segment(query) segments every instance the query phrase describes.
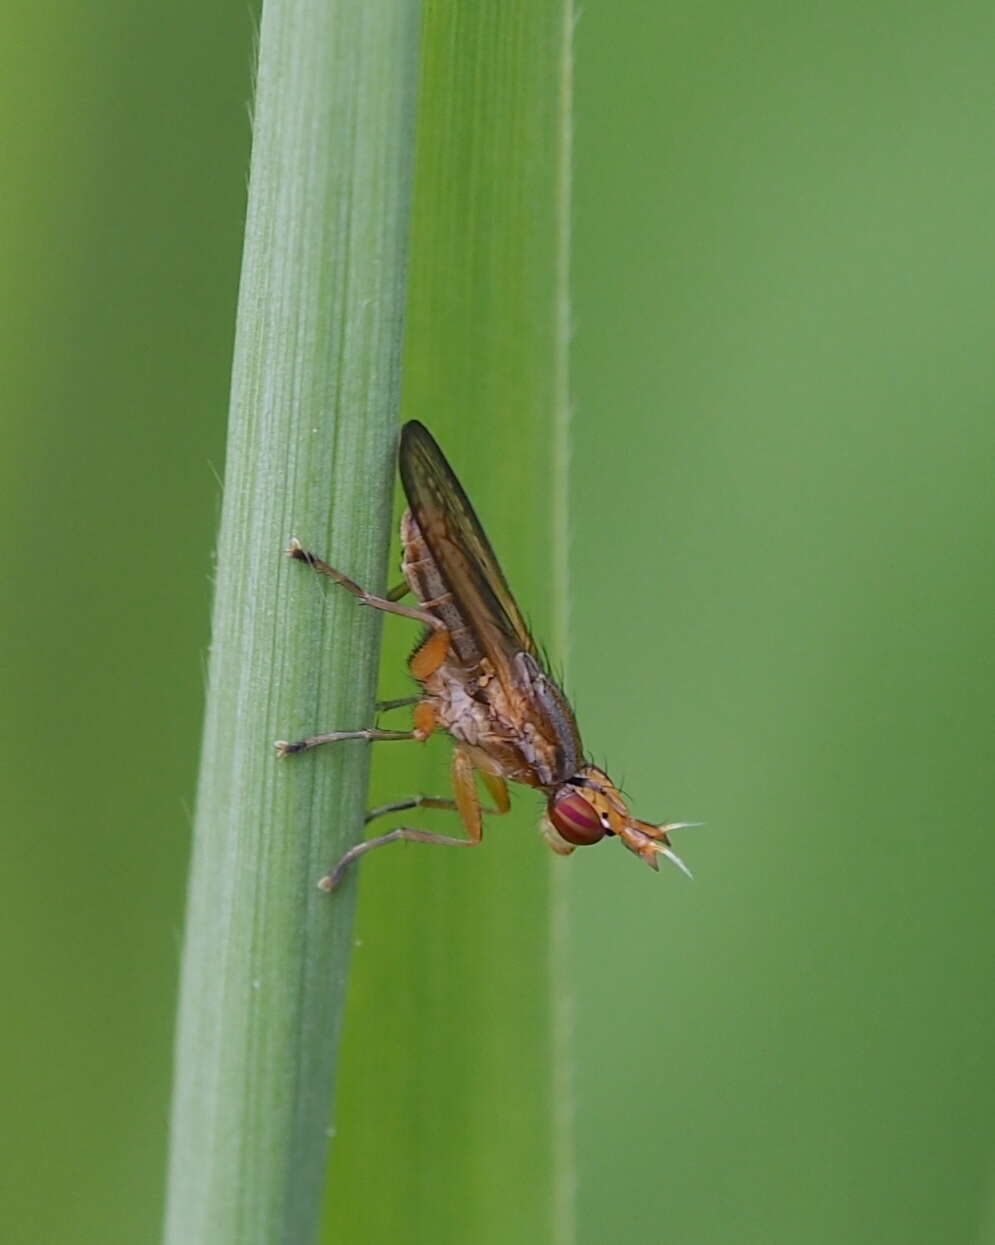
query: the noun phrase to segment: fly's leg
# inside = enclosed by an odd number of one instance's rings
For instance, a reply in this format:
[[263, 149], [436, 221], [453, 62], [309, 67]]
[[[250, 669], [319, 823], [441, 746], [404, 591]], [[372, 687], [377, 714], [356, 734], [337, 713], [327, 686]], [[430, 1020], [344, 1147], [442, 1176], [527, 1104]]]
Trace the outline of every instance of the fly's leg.
[[427, 808], [457, 811], [457, 806], [454, 800], [449, 798], [417, 795], [412, 797], [396, 801], [368, 810], [364, 817], [365, 825], [384, 816], [417, 808]]
[[412, 696], [388, 700], [384, 700], [375, 702], [375, 709], [378, 713], [411, 706], [417, 704], [422, 698], [416, 695]]
[[283, 758], [328, 743], [357, 739], [372, 741], [394, 741], [419, 740], [423, 737], [416, 731], [386, 731], [372, 728], [358, 730], [331, 732], [316, 735], [292, 742], [281, 740], [275, 741], [274, 745], [278, 757]]
[[504, 780], [497, 775], [481, 770], [480, 775], [494, 802], [496, 808], [487, 811], [499, 815], [506, 814], [510, 808], [510, 798], [507, 786]]
[[[295, 537], [287, 549], [288, 555], [307, 564], [316, 571], [327, 576], [358, 598], [363, 604], [421, 622], [431, 630], [410, 661], [412, 673], [420, 680], [426, 678], [442, 665], [449, 651], [449, 631], [441, 620], [427, 610], [401, 605], [397, 599], [410, 590], [406, 583], [398, 584], [383, 598], [368, 593], [348, 577], [303, 548]], [[386, 731], [370, 728], [354, 731], [336, 731], [318, 734], [293, 742], [278, 740], [275, 744], [278, 757], [283, 757], [324, 744], [351, 739], [382, 740], [425, 740], [435, 728], [435, 714], [430, 703], [416, 696], [377, 703], [378, 710], [398, 708], [410, 704], [415, 704], [414, 729], [409, 732]]]
[[413, 677], [420, 682], [424, 682], [442, 666], [449, 652], [450, 646], [450, 632], [444, 628], [430, 633], [412, 655], [409, 661], [409, 670]]
[[319, 888], [330, 892], [337, 886], [348, 867], [361, 856], [374, 849], [397, 841], [409, 841], [459, 847], [469, 847], [481, 844], [483, 831], [482, 811], [475, 784], [473, 763], [468, 754], [458, 747], [452, 752], [451, 777], [455, 799], [451, 802], [459, 813], [467, 832], [467, 838], [457, 838], [408, 827], [400, 827], [383, 835], [357, 844], [342, 856], [330, 874], [319, 882]]
[[[364, 819], [366, 824], [383, 816], [416, 808], [427, 808], [459, 811], [455, 799], [417, 795], [368, 810]], [[507, 813], [510, 808], [510, 799], [506, 785], [501, 778], [478, 770], [494, 801], [494, 807], [481, 806], [481, 813], [496, 816]]]
[[413, 729], [409, 731], [389, 731], [373, 728], [322, 733], [293, 742], [278, 739], [274, 745], [278, 757], [283, 758], [324, 744], [359, 739], [375, 742], [380, 741], [425, 741], [433, 732], [436, 725], [435, 710], [430, 702], [416, 698]]
[[385, 597], [378, 597], [368, 593], [348, 577], [305, 549], [295, 537], [287, 549], [288, 556], [306, 563], [314, 570], [328, 577], [354, 595], [364, 604], [377, 609], [409, 618], [422, 623], [436, 632], [447, 633], [444, 623], [435, 615], [426, 610], [400, 604], [394, 594], [405, 595], [400, 585]]

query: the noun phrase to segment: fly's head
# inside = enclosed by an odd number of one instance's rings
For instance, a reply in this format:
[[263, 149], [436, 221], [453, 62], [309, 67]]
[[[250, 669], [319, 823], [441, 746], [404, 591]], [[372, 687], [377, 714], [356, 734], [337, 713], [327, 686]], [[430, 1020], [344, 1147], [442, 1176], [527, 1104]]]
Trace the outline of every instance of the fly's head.
[[690, 872], [671, 847], [669, 832], [694, 824], [681, 822], [654, 826], [631, 815], [619, 790], [604, 771], [594, 766], [584, 766], [579, 772], [551, 793], [541, 825], [543, 833], [553, 850], [564, 856], [580, 846], [592, 845], [607, 836], [615, 836], [654, 870], [658, 869], [658, 856], [663, 855], [690, 877]]

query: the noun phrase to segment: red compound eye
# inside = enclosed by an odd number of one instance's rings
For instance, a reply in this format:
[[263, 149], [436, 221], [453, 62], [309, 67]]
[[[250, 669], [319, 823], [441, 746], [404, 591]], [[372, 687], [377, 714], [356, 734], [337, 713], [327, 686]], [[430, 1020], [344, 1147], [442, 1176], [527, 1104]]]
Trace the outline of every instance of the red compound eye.
[[562, 838], [574, 846], [591, 845], [601, 840], [606, 832], [594, 807], [582, 796], [575, 791], [563, 796], [555, 796], [549, 801], [548, 812], [549, 819]]

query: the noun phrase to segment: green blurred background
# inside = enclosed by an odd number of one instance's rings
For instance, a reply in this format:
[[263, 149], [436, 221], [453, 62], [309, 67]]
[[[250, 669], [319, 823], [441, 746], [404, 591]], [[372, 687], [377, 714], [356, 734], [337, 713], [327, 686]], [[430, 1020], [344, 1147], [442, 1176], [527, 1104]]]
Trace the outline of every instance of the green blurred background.
[[[995, 206], [995, 13], [985, 4], [761, 5], [586, 5], [577, 31], [571, 648], [568, 680], [590, 748], [626, 786], [642, 816], [706, 820], [680, 840], [697, 881], [654, 875], [613, 845], [568, 861], [579, 1242], [995, 1242], [995, 989], [992, 696]], [[10, 1243], [155, 1240], [161, 1211], [175, 982], [199, 722], [248, 146], [253, 16], [245, 4], [152, 6], [109, 2], [6, 10], [0, 19], [5, 158], [2, 367], [7, 419], [1, 496], [6, 540], [5, 957], [3, 1224]], [[495, 463], [512, 464], [515, 452], [496, 427], [485, 434]]]

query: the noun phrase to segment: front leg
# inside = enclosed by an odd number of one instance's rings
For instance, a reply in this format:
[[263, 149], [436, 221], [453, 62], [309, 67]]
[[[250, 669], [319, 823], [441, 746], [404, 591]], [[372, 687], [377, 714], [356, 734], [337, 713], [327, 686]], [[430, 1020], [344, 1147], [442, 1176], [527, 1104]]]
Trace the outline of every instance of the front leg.
[[[417, 795], [376, 807], [367, 812], [364, 819], [366, 824], [381, 817], [395, 813], [421, 807], [454, 811], [460, 811], [456, 800], [451, 798]], [[481, 777], [494, 800], [494, 806], [480, 806], [480, 810], [483, 814], [496, 816], [506, 814], [510, 809], [510, 799], [507, 787], [503, 779], [480, 770]]]
[[[468, 754], [458, 747], [453, 752], [451, 767], [451, 778], [455, 797], [453, 803], [465, 826], [468, 837], [463, 839], [403, 826], [375, 838], [360, 842], [344, 854], [331, 872], [318, 883], [320, 889], [330, 892], [337, 886], [348, 867], [361, 856], [374, 849], [398, 841], [410, 841], [458, 847], [476, 846], [482, 842], [483, 826], [481, 805], [476, 791], [473, 762]], [[437, 807], [449, 806], [449, 801], [438, 801]], [[488, 783], [493, 794], [496, 789]]]

